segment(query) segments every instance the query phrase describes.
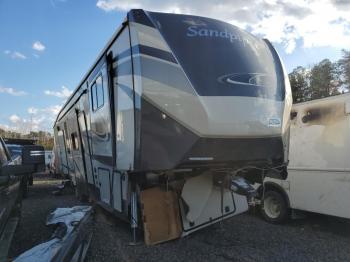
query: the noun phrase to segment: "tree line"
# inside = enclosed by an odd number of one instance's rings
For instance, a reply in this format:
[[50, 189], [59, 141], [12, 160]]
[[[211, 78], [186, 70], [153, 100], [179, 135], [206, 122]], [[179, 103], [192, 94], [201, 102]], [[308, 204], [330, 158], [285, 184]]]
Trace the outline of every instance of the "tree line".
[[13, 138], [28, 139], [32, 139], [36, 140], [38, 145], [42, 145], [45, 149], [46, 150], [52, 150], [53, 148], [54, 143], [54, 139], [52, 135], [49, 132], [41, 131], [36, 132], [32, 131], [31, 132], [27, 134], [23, 134], [18, 132], [7, 130], [0, 128], [0, 136], [3, 138]]
[[293, 98], [293, 103], [298, 103], [321, 98], [336, 95], [350, 91], [350, 51], [346, 50], [342, 50], [342, 56], [338, 61], [332, 62], [328, 59], [325, 59], [318, 63], [312, 66], [307, 68], [299, 66], [292, 71], [289, 75]]

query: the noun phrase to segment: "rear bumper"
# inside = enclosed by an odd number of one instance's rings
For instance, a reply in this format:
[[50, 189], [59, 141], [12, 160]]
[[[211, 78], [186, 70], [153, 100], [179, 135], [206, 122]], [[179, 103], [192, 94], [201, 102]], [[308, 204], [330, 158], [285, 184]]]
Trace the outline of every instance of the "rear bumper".
[[238, 167], [245, 165], [253, 164], [258, 166], [262, 165], [266, 166], [267, 163], [275, 165], [281, 165], [285, 162], [284, 155], [284, 146], [282, 137], [273, 137], [269, 138], [199, 138], [193, 146], [178, 165], [180, 167], [197, 167], [202, 165], [215, 167], [215, 166]]

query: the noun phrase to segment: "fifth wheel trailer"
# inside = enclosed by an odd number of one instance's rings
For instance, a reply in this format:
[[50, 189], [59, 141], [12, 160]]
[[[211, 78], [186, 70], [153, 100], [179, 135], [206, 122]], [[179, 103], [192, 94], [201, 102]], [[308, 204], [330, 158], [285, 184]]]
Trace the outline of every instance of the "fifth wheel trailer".
[[143, 228], [146, 243], [152, 244], [186, 235], [194, 231], [247, 210], [247, 199], [240, 187], [247, 188], [239, 178], [247, 176], [261, 178], [262, 174], [275, 177], [286, 177], [286, 164], [288, 159], [289, 119], [292, 102], [289, 81], [278, 54], [268, 40], [262, 40], [230, 24], [216, 20], [197, 16], [158, 13], [132, 9], [120, 27], [98, 57], [96, 61], [58, 114], [54, 127], [57, 170], [70, 176], [79, 196], [89, 197], [114, 214], [129, 221], [133, 229]]
[[265, 178], [264, 202], [262, 213], [267, 220], [273, 222], [281, 222], [290, 215], [290, 208], [346, 218], [350, 218], [350, 163], [349, 159], [350, 137], [350, 94], [343, 94], [337, 96], [310, 101], [293, 105], [291, 115], [290, 146], [288, 173], [288, 178], [283, 181], [271, 178]]

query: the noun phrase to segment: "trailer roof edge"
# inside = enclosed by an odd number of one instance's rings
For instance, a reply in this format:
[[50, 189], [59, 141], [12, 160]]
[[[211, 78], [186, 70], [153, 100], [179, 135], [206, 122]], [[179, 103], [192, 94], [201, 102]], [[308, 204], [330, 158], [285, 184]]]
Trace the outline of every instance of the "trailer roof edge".
[[129, 12], [133, 11], [131, 10], [127, 13], [126, 17], [118, 28], [101, 51], [100, 50], [99, 54], [92, 65], [74, 90], [70, 97], [68, 99], [64, 104], [60, 110], [58, 114], [54, 123], [53, 128], [54, 128], [56, 124], [65, 114], [61, 115], [64, 110], [69, 104], [81, 88], [81, 87], [88, 77], [96, 65], [100, 60], [103, 56], [103, 54], [107, 51], [114, 41], [118, 36], [121, 31], [125, 26], [128, 22]]

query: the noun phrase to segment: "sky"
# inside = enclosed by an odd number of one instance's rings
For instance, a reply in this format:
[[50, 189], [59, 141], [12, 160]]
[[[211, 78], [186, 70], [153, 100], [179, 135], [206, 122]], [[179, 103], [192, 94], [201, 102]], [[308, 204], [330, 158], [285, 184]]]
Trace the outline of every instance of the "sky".
[[99, 53], [126, 16], [127, 11], [133, 8], [141, 8], [152, 11], [190, 14], [210, 17], [231, 23], [260, 37], [268, 38], [276, 48], [282, 59], [288, 72], [299, 66], [310, 66], [326, 58], [335, 61], [341, 57], [341, 49], [345, 48], [350, 49], [350, 0], [217, 0], [213, 1], [191, 0], [70, 0], [0, 0], [0, 127], [21, 132], [44, 130], [51, 133], [54, 120], [61, 107], [93, 63]]

